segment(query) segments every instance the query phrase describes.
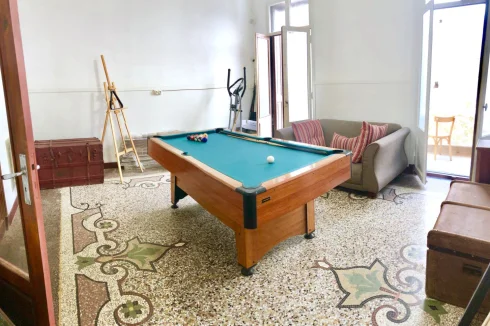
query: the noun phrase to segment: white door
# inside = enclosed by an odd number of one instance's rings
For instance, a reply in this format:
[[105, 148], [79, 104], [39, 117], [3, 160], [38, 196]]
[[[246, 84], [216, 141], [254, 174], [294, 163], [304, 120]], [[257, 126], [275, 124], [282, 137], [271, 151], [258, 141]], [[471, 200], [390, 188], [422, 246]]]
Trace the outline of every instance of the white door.
[[270, 59], [270, 37], [262, 34], [256, 33], [256, 78], [257, 100], [257, 132], [259, 137], [272, 137], [272, 125], [271, 102], [271, 92]]
[[310, 119], [313, 117], [312, 106], [311, 77], [311, 37], [310, 33], [311, 29], [308, 27], [282, 27], [283, 53], [283, 88], [284, 110], [284, 127], [290, 126], [292, 122]]
[[490, 58], [490, 26], [488, 19], [490, 12], [490, 6], [487, 6], [487, 14], [485, 23], [486, 29], [484, 44], [484, 54], [481, 63], [481, 72], [479, 90], [477, 112], [477, 119], [476, 142], [480, 139], [490, 139], [490, 94], [489, 71], [490, 66], [489, 62]]
[[471, 176], [471, 180], [475, 180], [476, 153], [475, 149], [480, 139], [490, 139], [490, 82], [489, 78], [490, 62], [490, 25], [488, 19], [490, 12], [490, 6], [487, 5], [487, 13], [485, 17], [485, 29], [483, 44], [483, 48], [484, 52], [481, 61], [478, 98], [477, 105], [477, 118], [473, 149], [473, 160]]
[[[17, 0], [0, 0], [0, 21], [2, 25], [0, 36], [0, 77], [2, 81], [0, 95], [0, 129], [0, 146], [5, 147], [9, 143], [10, 158], [5, 161], [5, 155], [1, 158], [4, 169], [0, 174], [4, 186], [10, 188], [7, 194], [10, 198], [5, 201], [11, 214], [8, 219], [0, 223], [0, 231], [8, 235], [9, 242], [0, 240], [0, 307], [16, 325], [31, 325], [48, 326], [55, 325], [55, 317], [51, 286], [47, 246], [44, 228], [44, 223], [36, 160], [26, 75]], [[0, 199], [0, 220], [5, 218], [4, 200]], [[11, 203], [15, 201], [16, 196], [19, 209], [16, 212]]]
[[423, 16], [423, 36], [420, 81], [418, 119], [417, 127], [414, 131], [415, 143], [415, 165], [416, 171], [419, 177], [424, 184], [426, 183], [427, 171], [427, 155], [428, 133], [429, 111], [430, 100], [431, 70], [432, 48], [434, 4], [433, 0], [426, 0], [425, 10]]

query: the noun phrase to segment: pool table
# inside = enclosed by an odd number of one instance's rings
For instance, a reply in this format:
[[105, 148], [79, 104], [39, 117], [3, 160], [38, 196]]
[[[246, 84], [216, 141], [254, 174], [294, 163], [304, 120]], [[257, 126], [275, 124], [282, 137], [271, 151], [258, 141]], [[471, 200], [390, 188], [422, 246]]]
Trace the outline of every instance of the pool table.
[[[164, 136], [156, 136], [148, 139], [148, 154], [171, 173], [171, 194], [172, 208], [177, 208], [178, 201], [188, 195], [235, 232], [238, 262], [242, 267], [242, 274], [248, 276], [253, 274], [255, 265], [271, 249], [283, 240], [296, 235], [304, 234], [307, 239], [314, 238], [315, 224], [314, 199], [351, 178], [351, 153], [347, 151], [308, 145], [300, 143], [270, 138], [264, 138], [232, 132], [218, 128], [204, 131]], [[199, 133], [208, 133], [207, 143], [189, 141], [186, 136]], [[274, 156], [275, 163], [267, 163], [267, 156]]]

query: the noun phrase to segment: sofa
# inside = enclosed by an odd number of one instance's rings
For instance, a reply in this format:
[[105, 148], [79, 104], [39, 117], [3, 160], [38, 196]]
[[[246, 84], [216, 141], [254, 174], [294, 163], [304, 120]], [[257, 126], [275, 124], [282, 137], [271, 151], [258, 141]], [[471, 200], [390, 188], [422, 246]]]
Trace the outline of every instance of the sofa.
[[[343, 187], [360, 191], [367, 192], [370, 197], [376, 197], [379, 191], [383, 188], [406, 169], [408, 165], [408, 159], [405, 150], [405, 141], [410, 132], [410, 129], [396, 124], [389, 123], [386, 136], [367, 146], [363, 154], [362, 163], [352, 164], [352, 178], [340, 186]], [[347, 137], [354, 137], [359, 136], [363, 122], [357, 121], [350, 121], [327, 119], [319, 119], [324, 133], [325, 142], [329, 147], [332, 140], [334, 132]], [[288, 127], [275, 131], [275, 138], [296, 141], [292, 127]], [[370, 123], [376, 125], [383, 125], [386, 123]]]

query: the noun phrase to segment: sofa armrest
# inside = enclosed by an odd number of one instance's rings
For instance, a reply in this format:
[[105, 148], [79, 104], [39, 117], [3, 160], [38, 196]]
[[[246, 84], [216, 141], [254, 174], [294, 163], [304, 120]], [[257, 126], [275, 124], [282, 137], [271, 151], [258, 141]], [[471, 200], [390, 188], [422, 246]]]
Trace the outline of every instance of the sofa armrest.
[[371, 193], [377, 193], [397, 176], [403, 172], [408, 165], [408, 159], [405, 150], [405, 142], [407, 137], [410, 132], [410, 128], [402, 128], [383, 138], [367, 146], [363, 154], [362, 165], [363, 163], [362, 176], [363, 189]]
[[274, 138], [282, 139], [285, 140], [296, 141], [292, 127], [288, 127], [276, 131], [274, 134]]

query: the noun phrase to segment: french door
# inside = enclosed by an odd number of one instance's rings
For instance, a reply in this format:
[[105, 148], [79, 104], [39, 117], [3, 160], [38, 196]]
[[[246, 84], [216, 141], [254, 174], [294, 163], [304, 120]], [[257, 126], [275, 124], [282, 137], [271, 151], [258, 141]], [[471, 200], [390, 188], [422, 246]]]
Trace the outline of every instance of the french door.
[[257, 130], [258, 136], [265, 137], [272, 137], [273, 132], [272, 128], [272, 96], [271, 91], [272, 87], [271, 80], [271, 50], [270, 46], [271, 42], [270, 37], [263, 34], [256, 33], [256, 78], [257, 100]]
[[271, 137], [276, 130], [291, 126], [292, 122], [313, 119], [312, 71], [311, 56], [311, 31], [309, 27], [287, 27], [283, 26], [280, 33], [264, 34], [256, 34], [256, 56], [257, 112], [258, 134], [263, 137]]
[[482, 53], [480, 67], [479, 79], [476, 117], [475, 122], [475, 130], [473, 144], [474, 142], [472, 159], [471, 180], [475, 180], [475, 165], [477, 161], [476, 156], [476, 145], [480, 139], [490, 139], [490, 62], [490, 24], [489, 20], [490, 16], [490, 9], [489, 0], [487, 2], [484, 25], [483, 40]]
[[475, 131], [475, 143], [480, 139], [490, 139], [490, 84], [489, 75], [490, 63], [489, 65], [490, 57], [490, 26], [489, 22], [490, 12], [490, 7], [487, 3], [484, 27], [483, 47], [481, 61], [480, 69], [479, 90], [477, 106], [476, 133]]
[[[24, 269], [20, 260], [8, 259], [9, 252], [2, 251], [2, 246], [6, 246], [5, 240], [0, 239], [0, 251], [5, 254], [0, 256], [0, 309], [17, 325], [55, 325], [48, 261], [35, 153], [23, 52], [19, 22], [17, 0], [0, 0], [0, 61], [5, 105], [0, 106], [6, 118], [11, 149], [12, 170], [2, 176], [4, 186], [11, 182], [15, 184], [16, 193], [19, 210], [12, 223], [17, 223], [20, 240], [10, 233], [15, 231], [6, 228], [4, 223], [4, 233], [9, 235], [13, 242], [20, 241], [19, 247], [25, 250], [24, 255], [25, 264]], [[6, 214], [6, 209], [1, 209], [0, 213]], [[23, 253], [18, 253], [14, 258]], [[3, 206], [4, 200], [0, 200]]]
[[313, 98], [311, 88], [312, 83], [311, 68], [311, 44], [310, 27], [290, 27], [282, 26], [282, 33], [283, 57], [283, 79], [284, 113], [284, 127], [291, 126], [292, 122], [310, 119], [313, 117], [312, 106], [312, 100]]
[[427, 154], [428, 134], [429, 120], [431, 77], [432, 45], [433, 37], [434, 0], [426, 0], [423, 16], [423, 25], [422, 52], [419, 91], [419, 96], [418, 117], [417, 126], [413, 132], [415, 140], [415, 166], [416, 172], [422, 182], [425, 184], [427, 175]]

